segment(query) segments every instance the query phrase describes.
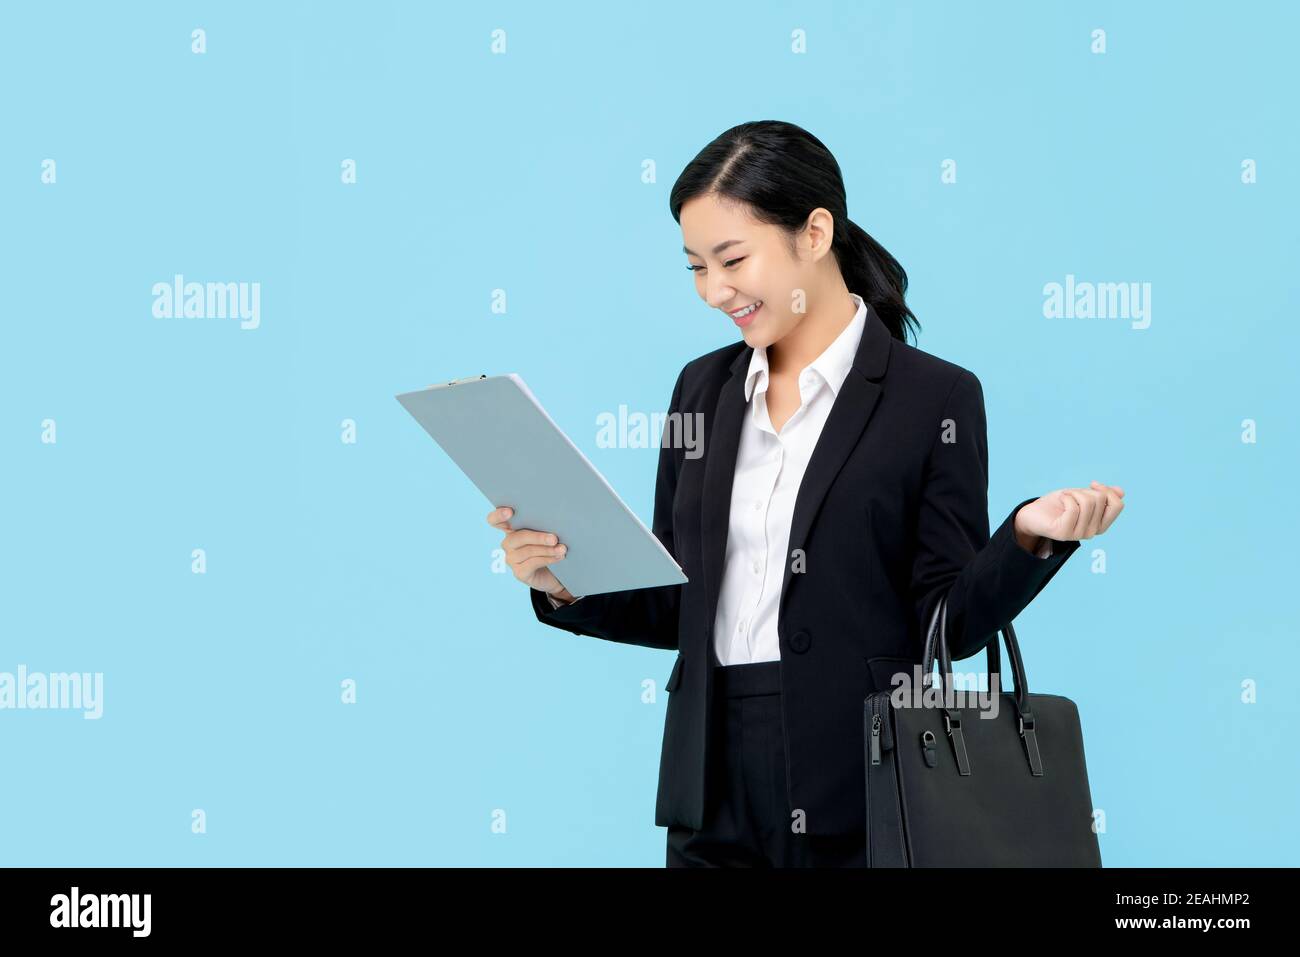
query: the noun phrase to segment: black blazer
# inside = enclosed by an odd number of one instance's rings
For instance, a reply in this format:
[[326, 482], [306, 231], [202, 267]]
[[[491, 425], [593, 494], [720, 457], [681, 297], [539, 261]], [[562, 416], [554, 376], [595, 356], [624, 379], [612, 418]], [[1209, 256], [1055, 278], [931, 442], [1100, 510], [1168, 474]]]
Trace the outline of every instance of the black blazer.
[[[790, 553], [803, 561], [787, 561], [777, 621], [790, 809], [804, 809], [808, 834], [839, 834], [864, 830], [865, 780], [862, 701], [870, 691], [890, 688], [889, 675], [921, 661], [924, 625], [944, 589], [950, 589], [947, 628], [954, 660], [975, 654], [1027, 605], [1079, 546], [1079, 541], [1054, 543], [1051, 558], [1036, 558], [1016, 542], [1012, 523], [1022, 501], [989, 537], [987, 431], [981, 383], [972, 372], [894, 338], [871, 307], [853, 364], [829, 414], [797, 493], [789, 539]], [[703, 413], [703, 455], [689, 459], [665, 428], [659, 456], [652, 530], [689, 576], [689, 583], [585, 596], [574, 604], [553, 610], [542, 591], [529, 589], [538, 621], [573, 633], [678, 652], [670, 677], [654, 823], [703, 827], [707, 762], [717, 759], [708, 744], [716, 653], [712, 636], [725, 554], [735, 464], [745, 409], [744, 380], [752, 350], [743, 340], [689, 361], [678, 376], [668, 412]]]

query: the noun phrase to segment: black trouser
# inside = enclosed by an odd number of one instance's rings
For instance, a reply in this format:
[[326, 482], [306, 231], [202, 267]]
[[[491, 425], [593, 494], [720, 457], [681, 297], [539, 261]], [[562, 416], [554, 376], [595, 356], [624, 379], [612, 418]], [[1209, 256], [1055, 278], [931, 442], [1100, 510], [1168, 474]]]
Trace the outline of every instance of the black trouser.
[[714, 700], [712, 776], [708, 789], [703, 829], [697, 831], [679, 824], [667, 827], [667, 866], [792, 867], [866, 867], [864, 833], [839, 836], [809, 835], [793, 829], [796, 822], [787, 795], [779, 661], [718, 666]]

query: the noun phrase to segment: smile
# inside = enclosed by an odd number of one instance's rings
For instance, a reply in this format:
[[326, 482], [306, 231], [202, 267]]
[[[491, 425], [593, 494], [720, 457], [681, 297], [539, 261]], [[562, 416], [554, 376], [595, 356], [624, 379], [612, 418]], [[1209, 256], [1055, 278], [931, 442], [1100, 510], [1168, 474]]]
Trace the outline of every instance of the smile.
[[746, 325], [751, 321], [751, 317], [759, 310], [763, 303], [759, 300], [735, 312], [728, 313], [738, 325]]

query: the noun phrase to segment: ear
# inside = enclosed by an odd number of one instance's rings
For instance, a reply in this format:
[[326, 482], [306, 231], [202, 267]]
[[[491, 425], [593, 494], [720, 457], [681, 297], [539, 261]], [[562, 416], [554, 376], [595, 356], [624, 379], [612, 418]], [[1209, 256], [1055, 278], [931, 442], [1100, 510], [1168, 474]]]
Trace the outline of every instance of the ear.
[[811, 261], [818, 261], [832, 250], [835, 221], [831, 213], [823, 207], [819, 207], [810, 212], [800, 237], [801, 248], [808, 256]]

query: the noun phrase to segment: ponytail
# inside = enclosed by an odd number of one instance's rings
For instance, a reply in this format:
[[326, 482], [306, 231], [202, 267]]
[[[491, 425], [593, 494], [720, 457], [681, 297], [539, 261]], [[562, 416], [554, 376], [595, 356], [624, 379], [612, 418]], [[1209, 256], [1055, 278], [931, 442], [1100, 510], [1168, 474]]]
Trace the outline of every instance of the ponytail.
[[[913, 336], [919, 329], [919, 323], [905, 300], [908, 281], [906, 273], [900, 263], [868, 233], [851, 220], [846, 220], [846, 240], [832, 244], [848, 291], [859, 294], [880, 317], [894, 338], [906, 341], [906, 332], [914, 325]], [[837, 241], [841, 233], [837, 229], [836, 236]]]

